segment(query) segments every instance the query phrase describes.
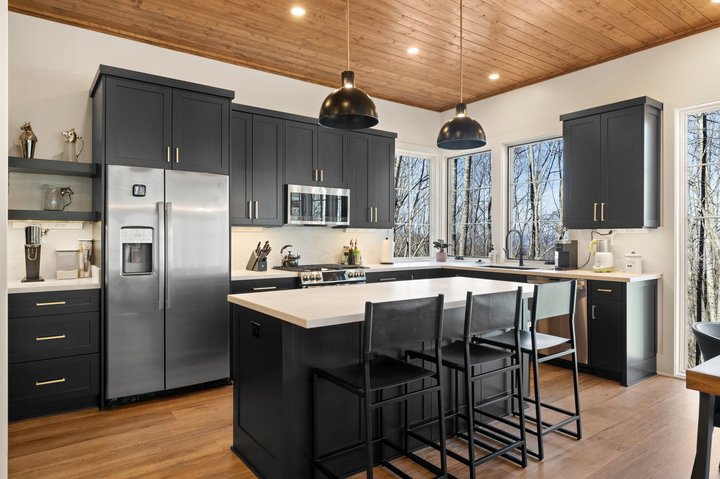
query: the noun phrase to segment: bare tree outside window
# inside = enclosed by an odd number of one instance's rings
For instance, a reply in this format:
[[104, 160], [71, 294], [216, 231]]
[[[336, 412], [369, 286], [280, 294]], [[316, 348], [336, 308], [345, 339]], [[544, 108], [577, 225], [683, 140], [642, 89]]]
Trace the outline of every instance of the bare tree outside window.
[[[523, 248], [528, 258], [540, 260], [546, 258], [554, 247], [555, 241], [562, 237], [564, 230], [562, 223], [562, 168], [563, 146], [562, 138], [556, 138], [509, 147], [510, 175], [510, 191], [509, 228], [520, 230], [523, 234], [524, 243]], [[516, 257], [517, 244], [511, 247], [508, 257]]]
[[695, 338], [689, 326], [695, 322], [706, 321], [720, 321], [720, 109], [687, 116], [686, 130], [687, 148], [686, 178], [687, 183], [686, 278], [686, 367], [695, 366], [696, 356]]
[[398, 155], [395, 159], [394, 179], [395, 191], [394, 239], [395, 243], [394, 257], [430, 257], [430, 158], [404, 155]]
[[491, 185], [491, 152], [480, 152], [470, 155], [448, 158], [448, 177], [449, 183], [448, 190], [450, 251], [455, 255], [474, 257], [487, 257], [492, 248], [491, 225], [491, 208], [492, 204]]

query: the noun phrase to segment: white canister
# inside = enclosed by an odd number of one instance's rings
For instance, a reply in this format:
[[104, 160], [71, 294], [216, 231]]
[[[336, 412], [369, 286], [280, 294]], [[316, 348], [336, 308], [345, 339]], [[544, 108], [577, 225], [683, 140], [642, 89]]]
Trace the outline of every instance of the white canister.
[[624, 271], [630, 273], [642, 273], [642, 259], [640, 255], [633, 251], [625, 255], [625, 266]]

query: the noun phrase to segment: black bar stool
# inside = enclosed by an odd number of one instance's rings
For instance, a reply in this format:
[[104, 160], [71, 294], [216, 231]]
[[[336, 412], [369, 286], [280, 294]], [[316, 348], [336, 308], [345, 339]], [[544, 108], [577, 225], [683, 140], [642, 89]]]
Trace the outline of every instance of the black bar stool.
[[[524, 397], [523, 400], [535, 405], [535, 417], [525, 416], [536, 425], [535, 429], [527, 428], [527, 432], [537, 437], [537, 451], [528, 449], [528, 454], [540, 460], [544, 459], [543, 437], [549, 433], [557, 431], [573, 437], [579, 440], [582, 436], [580, 412], [578, 369], [575, 336], [574, 318], [577, 280], [535, 285], [531, 313], [531, 322], [530, 331], [520, 330], [520, 343], [523, 353], [529, 354], [532, 364], [534, 397]], [[538, 364], [571, 354], [574, 395], [574, 412], [541, 402]], [[537, 321], [568, 315], [570, 338], [539, 333], [536, 330]], [[493, 338], [484, 338], [483, 342], [498, 345], [513, 345], [514, 337], [510, 332]], [[553, 424], [542, 419], [542, 407], [567, 416], [565, 419]], [[565, 345], [565, 349], [551, 353], [540, 355], [540, 351]], [[487, 415], [499, 421], [507, 423], [507, 419], [488, 414]], [[576, 431], [571, 431], [565, 427], [574, 422], [576, 423]]]
[[[443, 411], [440, 345], [441, 341], [444, 297], [440, 295], [436, 297], [379, 303], [366, 302], [363, 342], [363, 358], [361, 363], [328, 369], [314, 368], [313, 373], [313, 416], [314, 436], [313, 461], [316, 468], [327, 476], [333, 478], [339, 477], [323, 462], [364, 446], [366, 450], [366, 466], [367, 478], [373, 479], [374, 456], [374, 443], [385, 445], [415, 462], [440, 478], [447, 477], [447, 460], [444, 441], [440, 441], [440, 468], [388, 439], [382, 433], [382, 414], [380, 417], [380, 436], [373, 439], [373, 412], [377, 410], [382, 413], [382, 407], [390, 404], [403, 402], [407, 408], [407, 399], [432, 393], [437, 394], [439, 411]], [[341, 449], [322, 454], [317, 449], [317, 385], [320, 377], [359, 396], [363, 400], [365, 440]], [[436, 354], [434, 371], [420, 367], [381, 353], [380, 351], [403, 351], [407, 347], [417, 347], [422, 344], [430, 344]], [[380, 463], [399, 477], [412, 478], [382, 457]], [[445, 438], [445, 426], [441, 412], [436, 420], [439, 424], [440, 437]], [[409, 392], [404, 388], [397, 387], [420, 383], [420, 389]], [[392, 388], [399, 389], [393, 396], [385, 398], [382, 393]], [[432, 385], [425, 386], [426, 380], [433, 378]]]
[[[455, 390], [455, 406], [453, 412], [445, 417], [455, 419], [455, 435], [467, 441], [468, 453], [466, 457], [451, 450], [447, 450], [447, 455], [467, 465], [472, 479], [476, 477], [475, 467], [500, 455], [523, 467], [527, 466], [527, 453], [524, 408], [519, 408], [520, 419], [514, 426], [519, 430], [517, 434], [477, 421], [474, 415], [482, 414], [488, 405], [521, 397], [522, 378], [521, 373], [520, 331], [522, 292], [520, 287], [517, 292], [507, 292], [473, 296], [471, 292], [467, 292], [463, 338], [441, 348], [442, 364], [455, 372], [455, 384], [458, 385], [458, 372], [464, 373], [465, 413], [459, 409], [457, 386]], [[478, 402], [475, 397], [475, 384], [498, 374], [511, 374], [511, 390]], [[504, 333], [514, 338], [512, 345], [488, 346], [476, 343], [483, 340], [479, 335], [488, 335], [495, 333]], [[441, 446], [416, 433], [417, 429], [427, 426], [427, 422], [421, 422], [408, 427], [408, 435], [436, 449]], [[434, 362], [435, 357], [430, 351], [407, 351], [408, 358]], [[489, 444], [476, 437], [475, 432], [488, 437], [501, 446]], [[476, 445], [490, 452], [480, 457], [476, 457]], [[459, 430], [458, 417], [467, 424], [464, 433]], [[519, 457], [509, 454], [516, 449], [520, 450]]]

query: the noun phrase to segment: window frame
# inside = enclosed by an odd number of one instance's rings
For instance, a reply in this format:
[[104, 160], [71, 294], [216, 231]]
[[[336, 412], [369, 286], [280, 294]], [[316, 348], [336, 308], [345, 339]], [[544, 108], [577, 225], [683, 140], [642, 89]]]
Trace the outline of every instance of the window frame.
[[[450, 194], [454, 189], [452, 185], [454, 181], [450, 174], [450, 161], [460, 157], [463, 157], [486, 153], [490, 155], [490, 192], [491, 202], [494, 197], [494, 192], [493, 179], [494, 174], [493, 161], [493, 149], [485, 147], [481, 149], [475, 150], [471, 150], [457, 154], [446, 155], [443, 157], [444, 163], [445, 188], [444, 190], [445, 212], [446, 216], [445, 227], [445, 242], [451, 243], [452, 235], [451, 227], [453, 214], [450, 210], [451, 201], [450, 200]], [[493, 222], [495, 206], [492, 206], [490, 213], [490, 221], [488, 222], [491, 241], [491, 246], [495, 245], [493, 238]], [[463, 255], [464, 258], [480, 258], [485, 259], [489, 256], [467, 256]], [[457, 253], [456, 252], [453, 244], [453, 253]]]
[[[437, 232], [438, 219], [436, 218], [436, 214], [439, 209], [436, 205], [438, 191], [439, 189], [437, 185], [438, 177], [437, 171], [438, 155], [427, 151], [422, 151], [399, 148], [394, 151], [393, 166], [394, 169], [397, 157], [404, 156], [428, 159], [430, 163], [429, 174], [429, 216], [430, 220], [429, 227], [430, 242], [429, 251], [429, 256], [396, 257], [393, 250], [393, 262], [408, 262], [434, 259], [432, 243]], [[392, 237], [394, 242], [395, 219], [393, 216], [393, 225], [389, 230], [388, 237]], [[395, 198], [395, 187], [393, 184], [393, 201]]]
[[674, 174], [675, 178], [674, 191], [674, 223], [675, 228], [674, 241], [674, 260], [675, 272], [673, 297], [674, 301], [674, 335], [675, 339], [673, 347], [674, 361], [674, 376], [684, 379], [687, 354], [687, 327], [686, 323], [687, 301], [687, 266], [686, 262], [687, 226], [688, 219], [687, 150], [688, 137], [686, 127], [689, 116], [720, 109], [720, 101], [706, 103], [683, 108], [675, 109], [675, 133]]
[[[505, 260], [517, 260], [517, 257], [509, 256], [507, 249], [507, 236], [512, 228], [512, 213], [513, 209], [512, 198], [513, 158], [510, 150], [515, 147], [530, 145], [547, 141], [559, 140], [563, 140], [562, 134], [556, 133], [504, 144], [506, 181], [504, 181], [504, 186], [506, 190], [504, 200], [505, 212], [503, 226], [503, 237], [500, 247], [502, 250], [502, 255]], [[535, 265], [542, 265], [546, 264], [544, 260], [524, 256], [522, 261]], [[562, 216], [559, 223], [562, 224]], [[560, 161], [565, 161], [563, 157]], [[566, 232], [567, 228], [563, 227]]]

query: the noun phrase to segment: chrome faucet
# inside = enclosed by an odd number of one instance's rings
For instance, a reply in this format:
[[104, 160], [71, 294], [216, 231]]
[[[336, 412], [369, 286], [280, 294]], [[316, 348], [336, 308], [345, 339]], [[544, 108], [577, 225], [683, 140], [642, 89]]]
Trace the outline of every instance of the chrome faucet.
[[506, 256], [509, 252], [510, 248], [509, 249], [508, 239], [512, 233], [516, 233], [518, 236], [520, 241], [519, 246], [519, 265], [517, 266], [523, 267], [523, 253], [524, 255], [523, 246], [523, 234], [520, 230], [516, 229], [511, 229], [507, 234], [505, 240], [506, 250], [505, 248]]

